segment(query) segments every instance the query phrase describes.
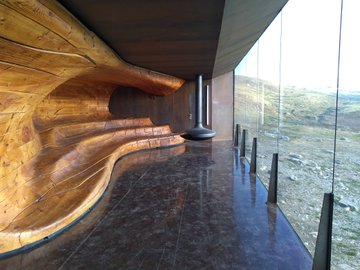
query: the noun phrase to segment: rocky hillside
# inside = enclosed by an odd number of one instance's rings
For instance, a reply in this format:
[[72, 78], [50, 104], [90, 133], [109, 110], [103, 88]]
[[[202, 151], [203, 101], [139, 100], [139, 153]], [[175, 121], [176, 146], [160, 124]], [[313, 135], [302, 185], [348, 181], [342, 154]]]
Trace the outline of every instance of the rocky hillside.
[[[235, 121], [249, 131], [248, 150], [250, 152], [251, 137], [258, 137], [258, 173], [266, 186], [268, 181], [272, 153], [279, 152], [280, 157], [279, 180], [279, 204], [311, 253], [314, 251], [321, 208], [323, 193], [331, 191], [333, 169], [334, 137], [336, 94], [332, 89], [310, 89], [288, 86], [281, 89], [269, 82], [241, 76], [236, 76], [235, 97]], [[359, 211], [360, 203], [359, 193], [360, 189], [360, 117], [360, 88], [358, 93], [340, 93], [339, 100], [337, 145], [335, 173], [335, 206], [333, 236], [333, 269], [356, 269], [360, 263], [360, 215]]]

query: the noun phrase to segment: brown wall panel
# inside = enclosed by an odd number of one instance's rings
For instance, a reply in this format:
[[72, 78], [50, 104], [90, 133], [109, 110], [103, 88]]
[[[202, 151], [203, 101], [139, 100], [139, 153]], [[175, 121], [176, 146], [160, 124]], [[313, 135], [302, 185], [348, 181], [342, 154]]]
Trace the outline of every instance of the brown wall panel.
[[156, 96], [145, 93], [135, 88], [125, 87], [120, 87], [115, 90], [110, 98], [109, 107], [111, 113], [116, 116], [122, 118], [145, 117], [150, 117], [154, 124], [158, 125], [169, 124], [174, 132], [182, 132], [185, 130], [193, 127], [195, 122], [195, 86], [194, 82], [187, 82], [175, 93], [168, 96]]

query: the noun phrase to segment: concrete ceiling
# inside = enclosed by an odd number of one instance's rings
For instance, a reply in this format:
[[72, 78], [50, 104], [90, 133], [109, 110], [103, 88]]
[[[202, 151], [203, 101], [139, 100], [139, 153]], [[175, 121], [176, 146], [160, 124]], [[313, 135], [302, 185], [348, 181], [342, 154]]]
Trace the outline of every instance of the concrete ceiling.
[[151, 0], [125, 0], [121, 1], [109, 0], [59, 0], [62, 4], [84, 24], [101, 38], [126, 61], [132, 64], [185, 79], [193, 79], [196, 73], [203, 73], [206, 80], [233, 70], [286, 3], [288, 0]]

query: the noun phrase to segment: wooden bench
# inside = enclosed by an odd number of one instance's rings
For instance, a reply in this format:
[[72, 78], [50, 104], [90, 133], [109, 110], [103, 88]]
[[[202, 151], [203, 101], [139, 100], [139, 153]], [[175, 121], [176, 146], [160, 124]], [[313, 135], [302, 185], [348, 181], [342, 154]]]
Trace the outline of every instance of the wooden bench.
[[111, 93], [119, 86], [134, 87], [153, 95], [165, 95], [174, 93], [183, 85], [184, 80], [132, 65], [124, 61], [99, 38], [79, 21], [55, 0], [24, 0], [20, 1], [0, 0], [0, 15], [1, 19], [0, 36], [0, 232], [0, 255], [20, 248], [42, 239], [64, 228], [86, 212], [100, 197], [106, 189], [114, 162], [123, 155], [138, 150], [181, 143], [183, 139], [173, 134], [167, 126], [155, 127], [149, 119], [116, 119], [109, 113], [108, 104]]
[[[142, 119], [116, 119], [104, 121], [64, 124], [50, 128], [40, 132], [41, 139], [44, 143], [44, 147], [37, 158], [33, 167], [37, 170], [35, 177], [27, 180], [25, 185], [19, 191], [22, 195], [14, 193], [1, 202], [2, 209], [11, 214], [0, 220], [0, 227], [1, 251], [4, 252], [17, 249], [40, 240], [66, 227], [77, 219], [98, 201], [108, 185], [113, 166], [117, 159], [129, 153], [140, 150], [175, 145], [184, 142], [180, 136], [172, 134], [169, 126], [154, 126], [148, 118]], [[15, 204], [11, 202], [12, 198], [24, 198]]]

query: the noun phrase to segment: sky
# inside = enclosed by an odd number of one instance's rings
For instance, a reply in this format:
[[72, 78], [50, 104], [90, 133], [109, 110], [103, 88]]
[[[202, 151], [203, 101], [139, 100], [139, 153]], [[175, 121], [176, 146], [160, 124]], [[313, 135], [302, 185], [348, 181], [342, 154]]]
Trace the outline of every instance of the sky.
[[[341, 0], [289, 0], [282, 13], [276, 18], [263, 35], [236, 69], [235, 73], [259, 78], [277, 83], [281, 80], [281, 85], [295, 85], [300, 87], [336, 90], [340, 23]], [[360, 72], [358, 66], [360, 62], [360, 16], [358, 12], [360, 8], [360, 0], [344, 0], [341, 50], [340, 59], [340, 88], [349, 91], [360, 91]], [[281, 41], [281, 73], [280, 75], [280, 39]]]

